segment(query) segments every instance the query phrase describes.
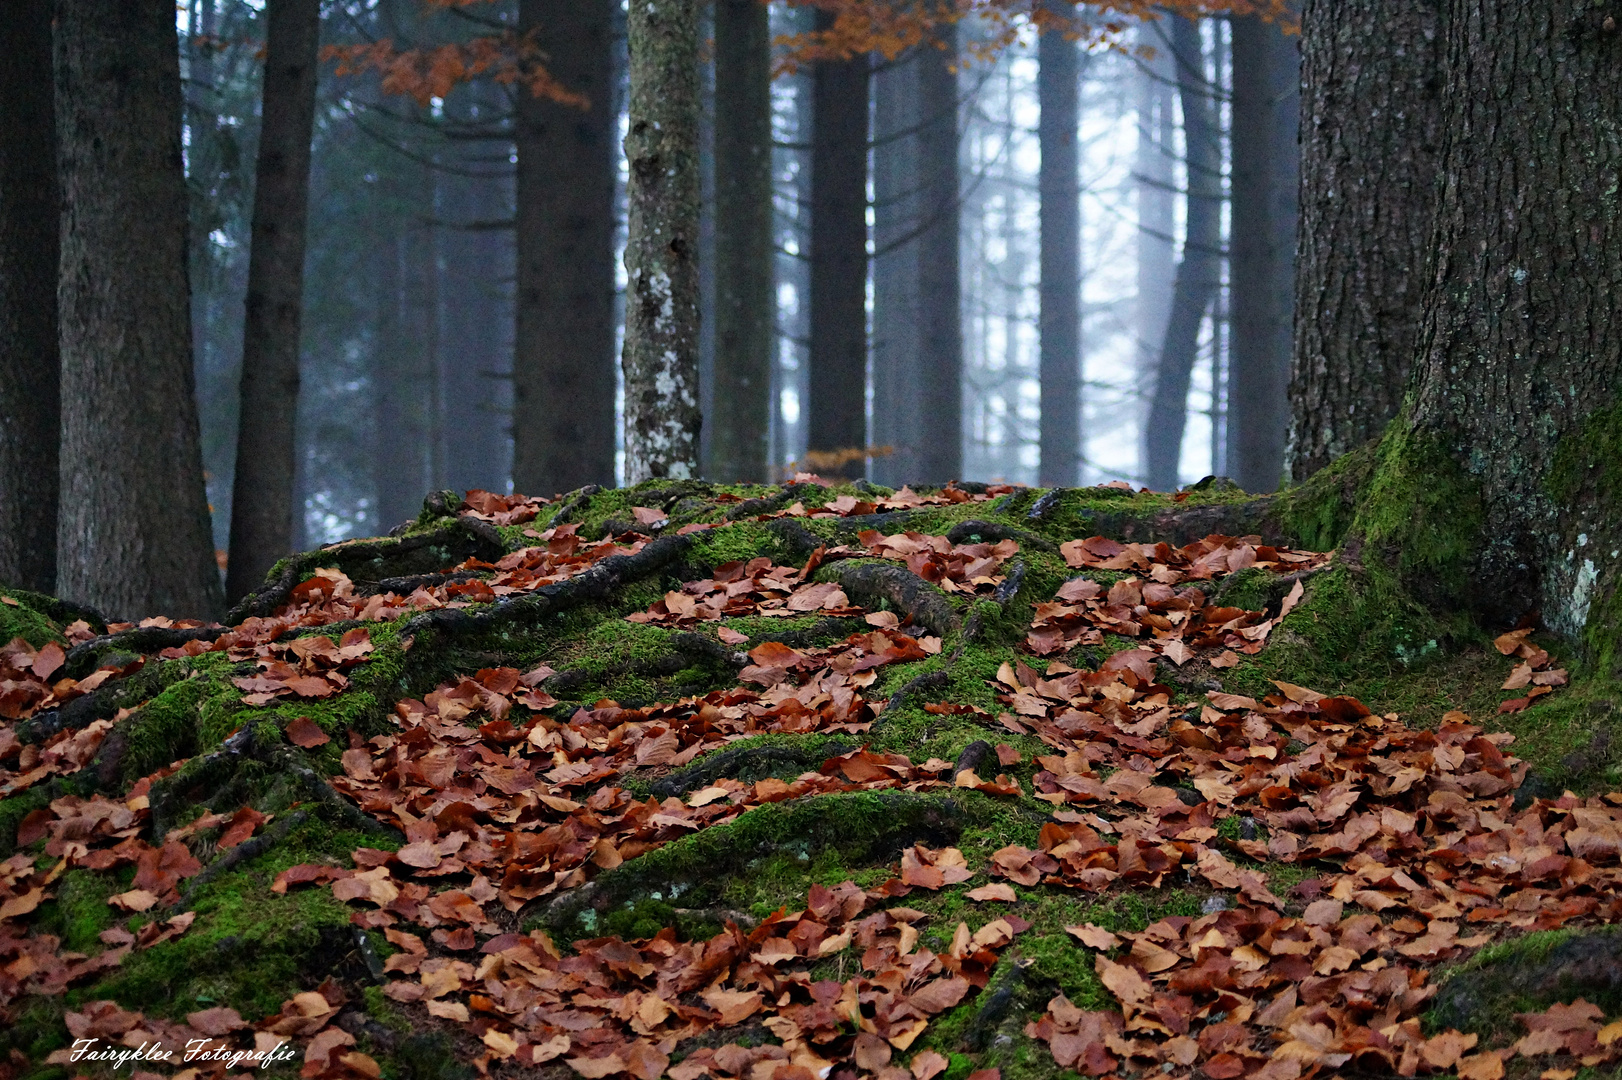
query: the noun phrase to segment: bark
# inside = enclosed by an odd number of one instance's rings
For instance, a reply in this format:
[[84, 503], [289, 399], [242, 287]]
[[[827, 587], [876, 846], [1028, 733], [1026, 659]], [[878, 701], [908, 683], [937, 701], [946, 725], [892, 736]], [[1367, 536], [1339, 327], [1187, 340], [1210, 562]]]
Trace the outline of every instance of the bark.
[[516, 490], [547, 495], [593, 483], [614, 482], [615, 315], [614, 214], [615, 164], [611, 32], [614, 5], [608, 0], [520, 0], [519, 31], [543, 35], [548, 69], [567, 89], [586, 95], [591, 105], [585, 110], [537, 98], [522, 89], [517, 95], [517, 297], [513, 376], [513, 478]]
[[961, 477], [962, 343], [960, 304], [957, 81], [955, 76], [956, 34], [949, 32], [939, 48], [933, 42], [873, 76], [876, 117], [874, 154], [875, 240], [872, 369], [874, 399], [871, 444], [892, 446], [893, 452], [872, 461], [872, 477], [885, 484], [940, 484]]
[[[1615, 593], [1622, 535], [1615, 510], [1615, 403], [1622, 384], [1622, 316], [1613, 299], [1622, 288], [1622, 209], [1614, 191], [1622, 160], [1622, 71], [1614, 62], [1622, 39], [1614, 15], [1579, 0], [1529, 6], [1507, 0], [1448, 0], [1444, 138], [1434, 260], [1420, 331], [1414, 403], [1406, 424], [1406, 447], [1440, 446], [1479, 494], [1479, 543], [1470, 560], [1469, 590], [1490, 613], [1509, 618], [1539, 608], [1549, 629], [1573, 639], [1585, 630], [1615, 638], [1614, 610], [1597, 598]], [[1463, 517], [1467, 504], [1435, 509]]]
[[1438, 0], [1306, 0], [1302, 12], [1301, 195], [1288, 466], [1297, 481], [1377, 435], [1400, 407], [1415, 353], [1432, 239], [1434, 188], [1440, 165], [1441, 81], [1440, 28]]
[[714, 393], [709, 422], [706, 476], [724, 482], [768, 480], [769, 400], [775, 328], [771, 104], [771, 59], [769, 7], [760, 0], [717, 0], [715, 7], [715, 259]]
[[1274, 491], [1282, 477], [1289, 415], [1288, 384], [1293, 335], [1294, 262], [1299, 176], [1299, 55], [1297, 38], [1286, 36], [1278, 25], [1253, 16], [1233, 19], [1231, 296], [1233, 320], [1228, 393], [1227, 468], [1238, 484], [1247, 491]]
[[405, 256], [405, 238], [387, 233], [377, 252], [374, 348], [372, 360], [373, 401], [374, 405], [372, 463], [378, 522], [384, 531], [416, 516], [421, 494], [420, 432], [415, 431], [410, 404], [412, 399], [410, 345], [405, 331], [406, 307], [402, 286], [401, 266]]
[[1040, 312], [1039, 316], [1041, 409], [1039, 485], [1047, 487], [1071, 486], [1078, 482], [1083, 455], [1081, 420], [1082, 365], [1081, 346], [1081, 290], [1079, 152], [1077, 142], [1081, 64], [1078, 46], [1058, 33], [1046, 33], [1039, 41], [1040, 243]]
[[60, 414], [57, 297], [60, 203], [56, 165], [56, 120], [54, 112], [51, 38], [52, 0], [17, 0], [0, 21], [0, 99], [7, 119], [0, 126], [0, 581], [48, 594], [55, 590]]
[[699, 216], [698, 136], [699, 92], [698, 0], [659, 0], [629, 7], [630, 88], [628, 133], [625, 144], [629, 165], [629, 224], [625, 258], [628, 281], [624, 349], [625, 480], [632, 484], [651, 477], [688, 478], [699, 472], [698, 341], [699, 325], [697, 247]]
[[200, 452], [188, 310], [186, 187], [180, 147], [181, 96], [174, 8], [168, 0], [142, 0], [114, 5], [64, 0], [57, 10], [57, 106], [63, 204], [59, 299], [63, 405], [58, 587], [66, 596], [111, 612], [212, 618], [223, 610], [223, 592], [214, 558]]
[[[1133, 313], [1138, 377], [1145, 419], [1169, 315], [1176, 262], [1174, 235], [1176, 228], [1173, 164], [1175, 125], [1173, 104], [1176, 66], [1166, 42], [1161, 40], [1165, 20], [1140, 27], [1140, 39], [1154, 50], [1154, 55], [1143, 60], [1138, 76], [1138, 143], [1135, 156], [1134, 173], [1138, 223], [1135, 309]], [[1140, 418], [1140, 460], [1147, 460], [1147, 425]]]
[[[866, 194], [870, 69], [865, 56], [845, 61], [817, 63], [813, 75], [809, 310], [810, 314], [809, 400], [807, 404], [807, 446], [812, 452], [854, 451], [866, 447], [867, 330], [866, 301], [867, 257]], [[840, 467], [818, 468], [824, 475], [854, 477], [864, 473], [864, 459], [857, 457]], [[832, 28], [833, 13], [818, 9], [816, 25], [820, 31]]]
[[1176, 273], [1172, 301], [1147, 422], [1146, 440], [1148, 485], [1157, 490], [1174, 490], [1177, 486], [1189, 387], [1198, 349], [1201, 326], [1220, 285], [1221, 255], [1221, 146], [1215, 104], [1205, 73], [1201, 37], [1198, 22], [1171, 16], [1171, 35], [1187, 151], [1187, 189], [1186, 234]]
[[227, 597], [233, 602], [252, 589], [278, 559], [290, 552], [294, 495], [295, 429], [300, 380], [299, 363], [305, 239], [320, 24], [320, 0], [269, 0], [259, 148], [255, 183], [240, 392], [241, 405], [233, 485]]

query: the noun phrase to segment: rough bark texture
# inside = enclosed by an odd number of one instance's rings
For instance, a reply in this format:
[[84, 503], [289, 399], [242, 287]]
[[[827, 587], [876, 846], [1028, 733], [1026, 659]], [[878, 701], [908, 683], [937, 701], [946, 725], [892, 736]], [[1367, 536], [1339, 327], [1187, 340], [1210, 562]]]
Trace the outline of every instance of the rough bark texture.
[[[1176, 218], [1173, 179], [1175, 121], [1174, 108], [1175, 63], [1163, 35], [1166, 19], [1140, 28], [1140, 42], [1155, 50], [1153, 55], [1143, 60], [1138, 73], [1138, 143], [1135, 155], [1134, 172], [1138, 222], [1136, 270], [1137, 286], [1133, 317], [1142, 414], [1145, 418], [1169, 315], [1176, 260], [1175, 243]], [[1147, 459], [1147, 424], [1140, 439], [1140, 461]]]
[[960, 314], [958, 150], [958, 90], [955, 72], [956, 34], [950, 34], [938, 47], [932, 42], [875, 76], [876, 122], [874, 156], [875, 236], [872, 371], [874, 394], [871, 444], [892, 446], [894, 452], [871, 462], [872, 476], [883, 484], [942, 483], [961, 477], [962, 339]]
[[1615, 637], [1614, 615], [1597, 597], [1615, 592], [1621, 534], [1616, 525], [1614, 406], [1622, 377], [1622, 314], [1614, 300], [1622, 286], [1622, 210], [1614, 189], [1622, 160], [1622, 70], [1616, 63], [1622, 43], [1614, 13], [1580, 0], [1529, 6], [1505, 0], [1449, 0], [1442, 170], [1433, 276], [1420, 331], [1416, 393], [1406, 445], [1411, 455], [1436, 444], [1459, 465], [1468, 484], [1479, 490], [1479, 548], [1471, 554], [1470, 589], [1490, 611], [1510, 618], [1539, 607], [1547, 627], [1572, 639], [1590, 627]]
[[58, 588], [64, 595], [109, 612], [167, 613], [176, 616], [215, 616], [223, 610], [222, 588], [213, 556], [195, 406], [186, 272], [187, 196], [180, 147], [181, 98], [174, 10], [169, 0], [142, 0], [112, 5], [66, 0], [57, 9], [57, 109], [64, 207], [59, 292], [63, 404]]
[[519, 31], [544, 34], [548, 70], [569, 90], [586, 95], [591, 105], [585, 110], [520, 93], [517, 120], [517, 304], [513, 375], [513, 477], [517, 490], [549, 494], [589, 484], [614, 481], [614, 264], [615, 115], [611, 105], [611, 23], [614, 6], [609, 0], [520, 0]]
[[55, 589], [60, 405], [56, 283], [60, 205], [56, 165], [56, 125], [52, 89], [51, 0], [16, 0], [0, 20], [0, 103], [6, 118], [0, 125], [0, 581], [49, 594]]
[[1442, 99], [1438, 0], [1306, 0], [1302, 11], [1301, 194], [1288, 466], [1298, 480], [1377, 435], [1400, 407], [1414, 355], [1432, 242], [1434, 188], [1438, 174]]
[[[848, 451], [866, 447], [867, 334], [866, 327], [867, 228], [866, 223], [870, 68], [865, 56], [847, 61], [817, 63], [813, 75], [810, 260], [810, 365], [807, 441], [809, 451]], [[865, 467], [859, 458], [840, 468], [824, 469], [824, 475], [861, 476]], [[832, 27], [833, 13], [818, 9], [816, 26], [820, 31]]]
[[1170, 18], [1172, 47], [1177, 65], [1179, 98], [1182, 106], [1188, 165], [1186, 231], [1173, 289], [1172, 303], [1160, 358], [1146, 429], [1147, 483], [1156, 490], [1172, 490], [1177, 486], [1189, 387], [1198, 349], [1201, 326], [1219, 286], [1221, 265], [1221, 146], [1215, 104], [1205, 71], [1200, 30], [1196, 22], [1180, 17]]
[[227, 597], [233, 602], [256, 586], [275, 562], [290, 552], [294, 489], [295, 425], [300, 383], [299, 361], [306, 223], [320, 25], [320, 0], [271, 0], [267, 5], [267, 32], [260, 135], [255, 185], [240, 391], [241, 407], [233, 485]]
[[1081, 423], [1081, 285], [1079, 155], [1077, 142], [1081, 64], [1077, 44], [1056, 33], [1044, 34], [1039, 41], [1040, 241], [1040, 313], [1039, 317], [1041, 409], [1039, 484], [1050, 487], [1069, 486], [1078, 483], [1083, 454]]
[[630, 57], [629, 131], [624, 145], [629, 162], [629, 227], [625, 258], [628, 279], [624, 353], [625, 474], [630, 483], [653, 477], [688, 478], [699, 470], [697, 233], [699, 221], [698, 136], [698, 5], [696, 0], [655, 0], [630, 6], [628, 25]]
[[1227, 471], [1246, 491], [1274, 491], [1283, 475], [1289, 412], [1288, 386], [1293, 337], [1294, 264], [1299, 176], [1298, 142], [1300, 69], [1298, 39], [1284, 34], [1278, 25], [1253, 16], [1232, 20], [1232, 208], [1231, 257], [1232, 335], [1228, 390]]
[[708, 423], [707, 477], [720, 481], [767, 481], [769, 398], [775, 329], [774, 248], [772, 233], [771, 112], [771, 58], [769, 8], [759, 0], [717, 0], [715, 7], [715, 297], [714, 395]]

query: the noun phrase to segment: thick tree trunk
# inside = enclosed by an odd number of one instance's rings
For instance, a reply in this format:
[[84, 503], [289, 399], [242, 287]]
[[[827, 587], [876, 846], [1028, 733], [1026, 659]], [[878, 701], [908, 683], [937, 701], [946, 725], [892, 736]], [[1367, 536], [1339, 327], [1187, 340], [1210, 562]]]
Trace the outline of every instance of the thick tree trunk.
[[57, 9], [57, 109], [64, 208], [59, 295], [63, 406], [58, 588], [63, 595], [116, 614], [212, 617], [223, 611], [223, 593], [211, 542], [194, 393], [187, 282], [187, 194], [180, 147], [181, 96], [174, 8], [171, 0], [142, 0], [110, 5], [82, 0], [62, 0]]
[[[1420, 527], [1450, 538], [1478, 529], [1463, 580], [1465, 591], [1492, 612], [1509, 619], [1539, 608], [1547, 627], [1571, 639], [1588, 630], [1608, 653], [1614, 646], [1622, 525], [1618, 518], [1618, 394], [1622, 384], [1622, 205], [1616, 197], [1616, 177], [1622, 169], [1622, 70], [1615, 62], [1622, 38], [1614, 15], [1583, 0], [1528, 5], [1512, 0], [1448, 0], [1444, 129], [1433, 276], [1420, 329], [1414, 404], [1402, 426], [1388, 438], [1387, 485], [1399, 466], [1416, 475], [1428, 450], [1439, 449], [1461, 469], [1454, 492], [1429, 477], [1417, 488], [1410, 513]], [[1401, 552], [1402, 557], [1446, 558], [1451, 550], [1424, 533], [1427, 549]], [[1376, 519], [1369, 539], [1381, 539]]]
[[872, 460], [872, 477], [885, 484], [941, 484], [960, 477], [962, 340], [960, 312], [957, 82], [953, 69], [956, 41], [952, 33], [943, 49], [927, 44], [898, 63], [887, 65], [875, 74], [874, 188], [875, 208], [874, 306], [872, 351], [873, 413], [869, 444], [893, 447], [891, 454]]
[[1174, 284], [1172, 302], [1147, 421], [1146, 440], [1148, 485], [1158, 491], [1177, 488], [1189, 388], [1198, 348], [1201, 326], [1220, 285], [1221, 258], [1221, 156], [1220, 135], [1213, 92], [1206, 77], [1199, 23], [1173, 15], [1170, 20], [1187, 152], [1186, 234]]
[[775, 326], [771, 104], [771, 40], [768, 6], [760, 0], [717, 0], [715, 7], [715, 299], [713, 407], [705, 425], [708, 437], [707, 477], [722, 482], [768, 480], [769, 400]]
[[1081, 63], [1077, 44], [1058, 33], [1046, 33], [1039, 41], [1040, 243], [1040, 312], [1039, 317], [1041, 410], [1039, 484], [1050, 488], [1077, 485], [1082, 462], [1081, 397], [1082, 393], [1080, 207], [1078, 134]]
[[296, 418], [300, 383], [299, 360], [306, 222], [320, 24], [320, 0], [269, 0], [259, 148], [255, 185], [240, 394], [241, 405], [233, 488], [226, 598], [233, 603], [259, 585], [274, 562], [291, 552]]
[[1306, 0], [1302, 12], [1301, 195], [1288, 467], [1297, 481], [1377, 435], [1400, 408], [1414, 356], [1432, 241], [1434, 191], [1439, 165], [1442, 72], [1438, 0]]
[[1142, 61], [1138, 72], [1138, 139], [1134, 167], [1138, 227], [1134, 328], [1141, 406], [1139, 417], [1140, 473], [1146, 473], [1148, 427], [1146, 421], [1170, 310], [1176, 263], [1176, 202], [1174, 188], [1175, 93], [1176, 64], [1168, 44], [1162, 38], [1167, 19], [1139, 26], [1139, 41], [1155, 51]]
[[[866, 447], [867, 330], [866, 325], [867, 234], [866, 222], [870, 68], [866, 56], [845, 61], [817, 63], [813, 72], [810, 262], [810, 366], [807, 437], [809, 451], [854, 451]], [[820, 470], [831, 476], [861, 476], [866, 463], [857, 456], [841, 467]], [[833, 13], [818, 8], [816, 26], [821, 31], [832, 27]]]
[[535, 97], [522, 87], [517, 91], [517, 252], [516, 333], [513, 367], [513, 478], [517, 491], [547, 495], [614, 479], [615, 333], [614, 213], [616, 117], [612, 108], [611, 0], [519, 0], [519, 31], [544, 35], [548, 69], [567, 89], [586, 95], [591, 105], [585, 110]]
[[625, 479], [628, 484], [652, 477], [689, 478], [697, 475], [701, 416], [698, 405], [698, 276], [696, 259], [699, 216], [698, 137], [698, 0], [657, 0], [629, 5], [628, 31], [630, 58], [629, 126], [625, 146], [629, 167], [629, 224], [625, 258], [628, 281], [624, 352]]
[[0, 581], [47, 594], [55, 591], [60, 419], [57, 289], [60, 215], [52, 63], [52, 0], [15, 0], [0, 18], [0, 105], [6, 117], [0, 125]]
[[1232, 19], [1233, 80], [1232, 103], [1232, 218], [1231, 241], [1232, 338], [1228, 396], [1227, 471], [1246, 491], [1269, 492], [1282, 480], [1289, 419], [1288, 384], [1293, 338], [1294, 264], [1299, 177], [1298, 143], [1300, 68], [1297, 38], [1285, 35], [1279, 26], [1252, 16]]

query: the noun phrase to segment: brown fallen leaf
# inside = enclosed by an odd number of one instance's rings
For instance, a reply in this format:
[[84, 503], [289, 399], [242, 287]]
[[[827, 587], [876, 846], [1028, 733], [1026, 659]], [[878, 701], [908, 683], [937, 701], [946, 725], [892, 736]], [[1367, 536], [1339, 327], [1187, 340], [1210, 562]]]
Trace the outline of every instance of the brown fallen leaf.
[[993, 883], [970, 890], [965, 894], [971, 899], [977, 901], [995, 901], [1015, 902], [1017, 897], [1012, 887], [1004, 883]]
[[1065, 926], [1066, 932], [1077, 938], [1087, 947], [1099, 950], [1107, 950], [1119, 947], [1122, 943], [1120, 938], [1110, 931], [1091, 923], [1076, 925]]

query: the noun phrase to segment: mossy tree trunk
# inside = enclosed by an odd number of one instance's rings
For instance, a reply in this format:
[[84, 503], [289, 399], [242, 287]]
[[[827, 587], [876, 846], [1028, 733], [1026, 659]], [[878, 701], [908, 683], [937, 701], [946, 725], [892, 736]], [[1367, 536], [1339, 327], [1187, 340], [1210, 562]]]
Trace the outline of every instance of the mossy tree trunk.
[[1301, 17], [1301, 195], [1295, 291], [1295, 340], [1290, 397], [1290, 436], [1286, 467], [1298, 481], [1378, 435], [1400, 408], [1417, 340], [1426, 282], [1442, 111], [1439, 0], [1305, 0]]
[[1082, 405], [1081, 224], [1078, 129], [1082, 60], [1079, 45], [1056, 30], [1041, 35], [1038, 45], [1040, 269], [1039, 334], [1040, 407], [1039, 481], [1043, 486], [1062, 487], [1078, 483], [1083, 459]]
[[700, 110], [698, 71], [699, 23], [697, 0], [651, 0], [629, 5], [628, 38], [630, 61], [629, 129], [625, 144], [629, 167], [629, 225], [625, 259], [628, 278], [624, 355], [626, 481], [631, 484], [651, 477], [688, 478], [698, 475], [700, 421], [698, 372], [699, 310], [697, 252], [699, 208], [698, 121]]
[[1622, 213], [1615, 182], [1622, 165], [1622, 35], [1610, 10], [1582, 0], [1530, 5], [1511, 0], [1449, 0], [1447, 7], [1445, 133], [1432, 280], [1424, 309], [1409, 406], [1389, 430], [1356, 529], [1374, 552], [1411, 570], [1410, 579], [1437, 582], [1493, 620], [1510, 621], [1539, 611], [1548, 628], [1573, 640], [1585, 636], [1601, 659], [1611, 654], [1615, 612], [1603, 598], [1615, 596], [1622, 534], [1615, 500], [1619, 497], [1617, 395], [1622, 379]]

